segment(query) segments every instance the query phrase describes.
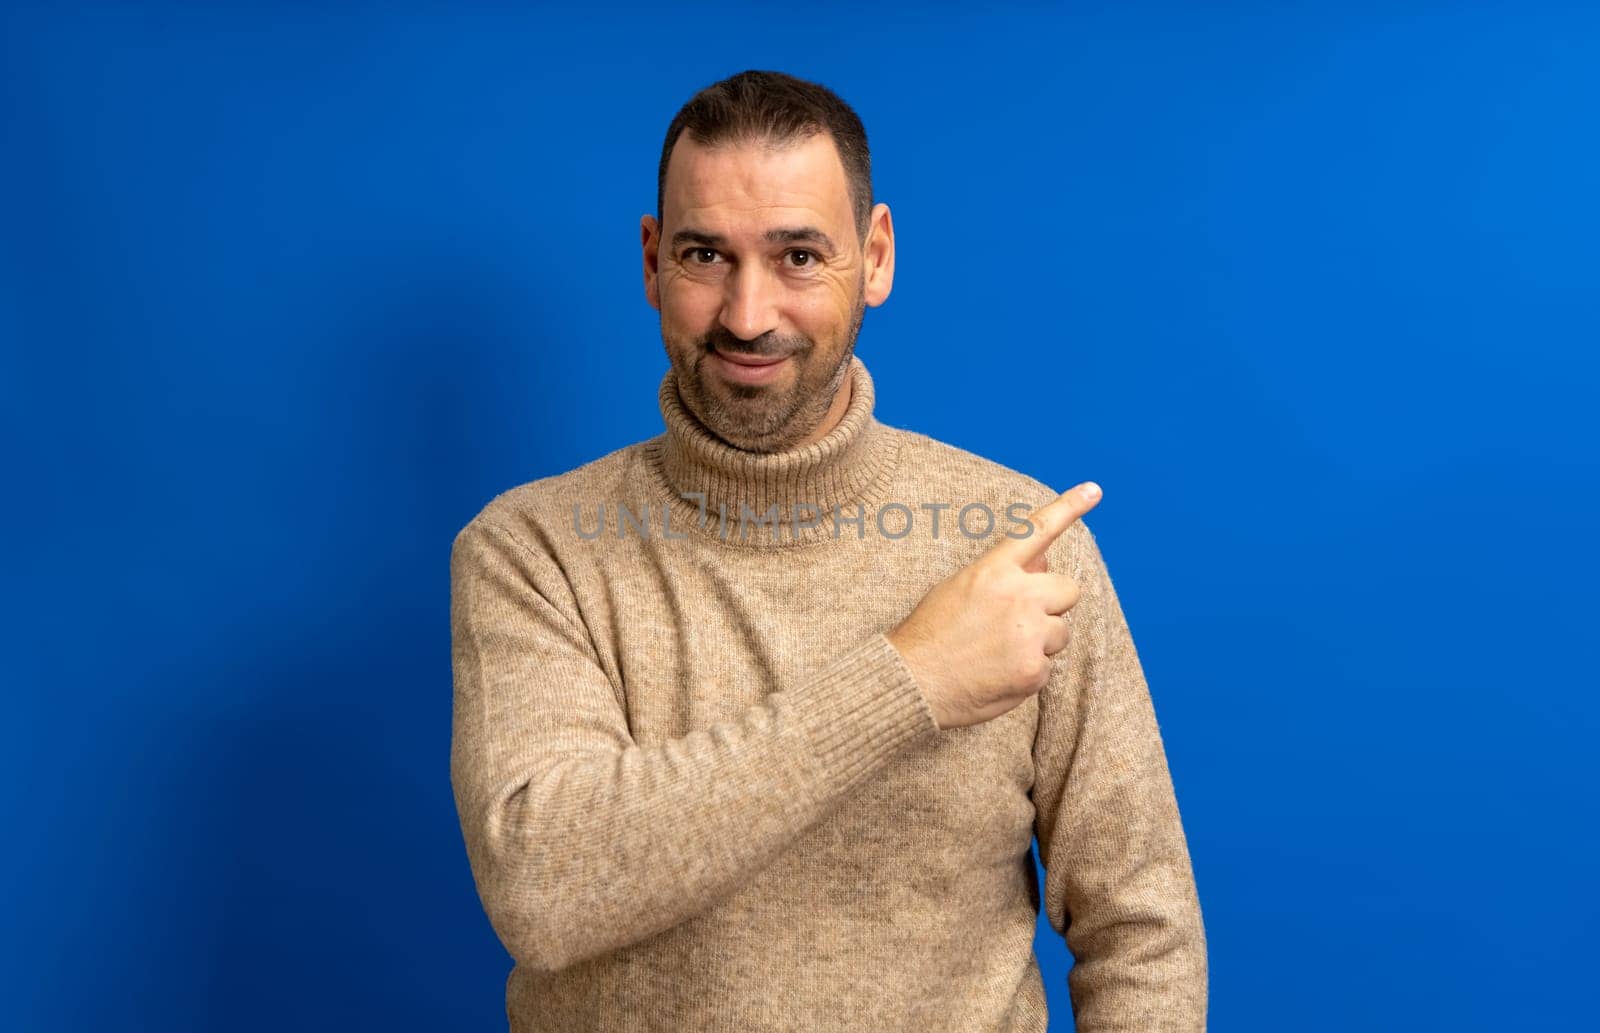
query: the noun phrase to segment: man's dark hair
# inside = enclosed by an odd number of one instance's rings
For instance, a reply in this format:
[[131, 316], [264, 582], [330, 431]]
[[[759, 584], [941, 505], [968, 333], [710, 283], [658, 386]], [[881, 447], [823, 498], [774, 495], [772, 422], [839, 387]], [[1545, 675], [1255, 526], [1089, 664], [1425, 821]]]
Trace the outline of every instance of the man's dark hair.
[[871, 165], [865, 128], [854, 110], [831, 90], [819, 84], [774, 71], [746, 70], [702, 89], [681, 108], [669, 126], [661, 154], [658, 175], [657, 221], [663, 218], [665, 181], [671, 153], [680, 135], [687, 131], [702, 145], [757, 143], [783, 145], [800, 142], [822, 131], [830, 135], [840, 157], [848, 184], [859, 242], [865, 242], [872, 208]]

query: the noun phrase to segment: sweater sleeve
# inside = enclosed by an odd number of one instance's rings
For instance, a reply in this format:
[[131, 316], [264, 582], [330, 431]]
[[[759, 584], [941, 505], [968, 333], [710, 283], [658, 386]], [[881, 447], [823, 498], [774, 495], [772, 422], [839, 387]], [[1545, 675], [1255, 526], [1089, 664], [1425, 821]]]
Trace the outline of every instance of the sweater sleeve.
[[709, 909], [744, 885], [906, 745], [939, 729], [930, 706], [900, 655], [883, 633], [867, 635], [822, 657], [797, 683], [777, 687], [735, 717], [662, 744], [641, 747], [632, 740], [620, 694], [600, 665], [580, 615], [558, 604], [560, 569], [551, 557], [480, 515], [457, 535], [451, 552], [452, 716], [451, 777], [470, 866], [487, 918], [516, 962], [545, 974], [644, 940]]
[[1067, 978], [1078, 1030], [1088, 1033], [1203, 1033], [1206, 1024], [1208, 969], [1205, 933], [1186, 840], [1151, 697], [1123, 611], [1094, 537], [1081, 519], [1071, 550], [1072, 573], [1082, 592], [1071, 614], [1073, 636], [1041, 697], [1035, 744], [1035, 830], [1045, 871], [1044, 906], [1051, 926], [1064, 937], [1076, 961]]

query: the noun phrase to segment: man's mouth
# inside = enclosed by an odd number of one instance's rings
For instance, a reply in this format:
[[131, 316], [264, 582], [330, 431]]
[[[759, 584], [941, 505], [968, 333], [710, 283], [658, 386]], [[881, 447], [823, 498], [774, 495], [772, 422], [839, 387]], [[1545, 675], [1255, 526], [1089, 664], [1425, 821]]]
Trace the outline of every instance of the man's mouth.
[[785, 355], [758, 355], [749, 353], [729, 352], [718, 349], [713, 346], [712, 351], [718, 356], [732, 363], [748, 367], [759, 367], [771, 365], [781, 362], [789, 356]]
[[723, 352], [713, 346], [710, 350], [712, 366], [726, 382], [751, 387], [774, 384], [781, 380], [789, 369], [792, 355], [786, 354], [776, 356], [734, 352]]

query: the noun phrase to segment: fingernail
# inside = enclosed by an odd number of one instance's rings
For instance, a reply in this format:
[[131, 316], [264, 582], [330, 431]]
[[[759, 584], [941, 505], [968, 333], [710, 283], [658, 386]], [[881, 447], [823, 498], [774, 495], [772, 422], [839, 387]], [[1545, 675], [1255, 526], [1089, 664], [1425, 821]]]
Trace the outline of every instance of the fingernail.
[[1101, 494], [1101, 489], [1099, 485], [1091, 481], [1084, 484], [1082, 490], [1084, 495], [1088, 498], [1098, 498]]

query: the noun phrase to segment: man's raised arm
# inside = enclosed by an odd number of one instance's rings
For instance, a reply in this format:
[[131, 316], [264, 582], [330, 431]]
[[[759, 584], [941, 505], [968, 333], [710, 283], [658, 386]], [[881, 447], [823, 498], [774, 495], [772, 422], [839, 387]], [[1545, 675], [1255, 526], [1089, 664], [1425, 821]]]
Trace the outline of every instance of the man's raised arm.
[[695, 916], [729, 896], [779, 856], [798, 835], [826, 816], [850, 789], [882, 768], [896, 752], [939, 727], [913, 675], [884, 634], [873, 634], [820, 661], [809, 676], [753, 705], [734, 718], [658, 746], [640, 747], [630, 738], [623, 703], [597, 658], [579, 616], [557, 605], [562, 575], [555, 562], [482, 514], [456, 535], [451, 554], [452, 661], [454, 680], [451, 775], [469, 861], [486, 913], [503, 944], [520, 964], [547, 973], [650, 937]]
[[1150, 693], [1121, 607], [1093, 534], [1081, 521], [1069, 552], [1082, 595], [1072, 614], [1072, 638], [1040, 698], [1040, 714], [1034, 748], [1036, 831], [1045, 872], [1044, 906], [1051, 924], [1065, 939], [1076, 960], [1068, 978], [1078, 1031], [1085, 1033], [1201, 1033], [1205, 1028], [1208, 997], [1206, 941], [1191, 863]]

